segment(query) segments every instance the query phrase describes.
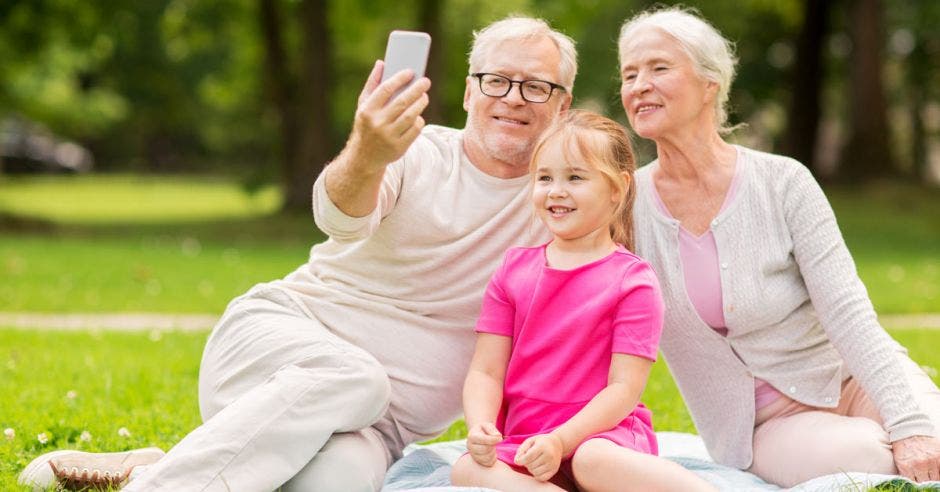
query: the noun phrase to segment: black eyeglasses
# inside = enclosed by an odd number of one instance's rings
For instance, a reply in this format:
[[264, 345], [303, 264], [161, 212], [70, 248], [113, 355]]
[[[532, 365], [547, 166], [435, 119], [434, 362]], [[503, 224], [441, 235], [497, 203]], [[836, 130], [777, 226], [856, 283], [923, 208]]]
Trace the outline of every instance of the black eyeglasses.
[[521, 96], [526, 101], [534, 103], [545, 103], [550, 99], [554, 90], [567, 91], [563, 86], [548, 81], [540, 80], [513, 80], [501, 75], [490, 73], [474, 73], [470, 76], [478, 78], [481, 92], [485, 95], [492, 97], [500, 98], [506, 96], [512, 89], [513, 84], [518, 84]]

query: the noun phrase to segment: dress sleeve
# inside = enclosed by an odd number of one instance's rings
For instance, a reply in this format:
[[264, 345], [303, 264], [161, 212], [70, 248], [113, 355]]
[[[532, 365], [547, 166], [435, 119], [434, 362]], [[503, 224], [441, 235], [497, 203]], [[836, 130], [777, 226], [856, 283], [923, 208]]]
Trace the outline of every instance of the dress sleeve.
[[664, 307], [659, 282], [651, 266], [643, 261], [636, 261], [628, 268], [623, 281], [622, 297], [617, 307], [613, 324], [613, 335], [612, 352], [638, 356], [654, 361], [656, 360], [660, 337], [662, 332]]
[[377, 205], [370, 214], [362, 217], [353, 217], [346, 214], [333, 203], [326, 190], [325, 180], [326, 170], [319, 175], [313, 187], [313, 213], [315, 222], [318, 228], [334, 240], [340, 242], [352, 242], [364, 239], [374, 233], [380, 224], [382, 219], [389, 214], [394, 207], [402, 187], [404, 171], [408, 160], [417, 158], [413, 154], [419, 152], [417, 144], [412, 146], [403, 158], [387, 166], [382, 181], [378, 196]]
[[495, 272], [488, 283], [484, 296], [481, 311], [475, 329], [477, 333], [488, 333], [512, 337], [514, 333], [515, 306], [506, 290], [506, 277], [508, 256]]
[[850, 373], [854, 376], [879, 410], [892, 442], [915, 435], [933, 435], [935, 430], [928, 417], [918, 406], [898, 360], [898, 346], [879, 324], [873, 306], [838, 227], [833, 211], [821, 188], [806, 168], [799, 165], [785, 196], [785, 213], [793, 244], [793, 252], [819, 320], [833, 345], [843, 358]]

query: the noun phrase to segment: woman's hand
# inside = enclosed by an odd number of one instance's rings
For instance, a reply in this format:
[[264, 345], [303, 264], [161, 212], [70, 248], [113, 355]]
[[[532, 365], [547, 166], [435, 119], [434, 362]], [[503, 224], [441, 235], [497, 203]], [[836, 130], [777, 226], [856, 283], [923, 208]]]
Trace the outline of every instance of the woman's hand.
[[487, 422], [475, 425], [468, 430], [467, 443], [467, 447], [470, 455], [476, 462], [483, 466], [489, 467], [494, 465], [496, 461], [496, 456], [495, 445], [502, 441], [503, 437], [493, 423]]
[[901, 475], [918, 482], [940, 480], [940, 439], [928, 436], [912, 436], [893, 443], [893, 452], [895, 463]]
[[560, 438], [553, 434], [540, 434], [528, 438], [520, 445], [514, 458], [515, 463], [526, 468], [538, 481], [548, 481], [557, 473], [560, 466], [563, 450], [563, 444]]

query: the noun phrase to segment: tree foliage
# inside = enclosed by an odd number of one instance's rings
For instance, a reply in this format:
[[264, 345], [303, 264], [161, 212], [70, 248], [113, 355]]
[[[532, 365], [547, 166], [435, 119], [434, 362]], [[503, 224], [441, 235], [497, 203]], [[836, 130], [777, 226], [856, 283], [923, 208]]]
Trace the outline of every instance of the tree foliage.
[[[304, 207], [312, 178], [343, 143], [350, 127], [358, 94], [374, 60], [381, 57], [389, 30], [398, 29], [432, 31], [432, 103], [426, 115], [430, 122], [462, 127], [467, 54], [473, 30], [513, 12], [542, 17], [577, 40], [581, 66], [575, 90], [575, 105], [598, 110], [624, 121], [618, 94], [616, 42], [621, 22], [653, 2], [638, 0], [395, 0], [171, 0], [88, 2], [69, 0], [11, 0], [0, 5], [0, 119], [15, 117], [37, 122], [92, 149], [99, 168], [157, 171], [220, 170], [244, 175], [254, 182], [282, 179], [292, 207]], [[873, 117], [884, 119], [885, 142], [876, 144], [892, 158], [873, 163], [874, 170], [894, 160], [908, 176], [926, 176], [931, 144], [936, 148], [940, 54], [940, 3], [911, 0], [885, 0], [858, 20], [849, 18], [852, 6], [864, 0], [705, 0], [684, 2], [696, 8], [736, 45], [740, 65], [731, 97], [733, 122], [749, 123], [739, 138], [746, 143], [799, 156], [820, 175], [830, 174], [844, 143]], [[853, 66], [851, 27], [876, 14], [883, 28], [884, 73], [850, 75]], [[852, 97], [852, 81], [867, 76], [883, 76], [884, 114], [868, 115]], [[639, 146], [647, 158], [652, 153], [648, 145]]]

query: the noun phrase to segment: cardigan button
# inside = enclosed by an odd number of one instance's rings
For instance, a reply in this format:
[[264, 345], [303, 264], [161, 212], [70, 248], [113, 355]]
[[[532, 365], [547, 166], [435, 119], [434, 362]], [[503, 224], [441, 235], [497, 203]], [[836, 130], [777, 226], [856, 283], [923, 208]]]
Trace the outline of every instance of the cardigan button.
[[726, 269], [728, 268], [728, 264], [725, 262], [720, 264], [722, 269]]
[[795, 394], [797, 390], [798, 389], [794, 386], [792, 386], [789, 388], [789, 392], [792, 394]]
[[718, 219], [716, 219], [712, 221], [711, 225], [713, 226], [717, 226], [719, 223]]
[[831, 398], [833, 397], [827, 397], [823, 400], [827, 403], [831, 403], [833, 399]]

